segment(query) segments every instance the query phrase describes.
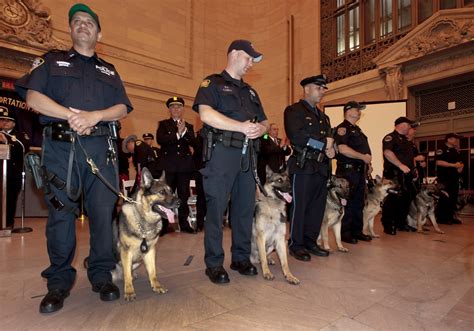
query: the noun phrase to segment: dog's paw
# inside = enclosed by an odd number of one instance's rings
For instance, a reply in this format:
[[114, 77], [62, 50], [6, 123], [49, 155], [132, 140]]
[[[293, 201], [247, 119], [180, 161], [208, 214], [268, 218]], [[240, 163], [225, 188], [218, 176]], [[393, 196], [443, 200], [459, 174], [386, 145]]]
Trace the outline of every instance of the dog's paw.
[[371, 237], [374, 238], [380, 238], [380, 235], [376, 234], [372, 234]]
[[334, 251], [328, 246], [323, 248], [325, 249], [323, 250], [326, 250], [331, 253], [332, 252]]
[[264, 279], [269, 280], [274, 280], [275, 276], [274, 278], [274, 275], [270, 272], [265, 273], [264, 271], [263, 275]]
[[350, 251], [346, 248], [342, 246], [340, 247], [338, 247], [338, 251], [346, 253], [347, 252], [348, 252]]
[[272, 258], [268, 258], [267, 261], [268, 261], [268, 265], [275, 265], [276, 263], [274, 259]]
[[154, 286], [156, 287], [152, 287], [153, 291], [156, 293], [160, 294], [164, 294], [168, 292], [169, 291], [165, 288], [161, 286]]
[[300, 283], [299, 279], [298, 279], [292, 275], [289, 275], [285, 276], [285, 277], [288, 283], [292, 284], [293, 285], [299, 285]]
[[135, 292], [126, 292], [124, 295], [124, 299], [128, 302], [134, 301], [136, 299], [136, 295]]
[[445, 232], [439, 229], [435, 229], [435, 231], [439, 234], [445, 234]]

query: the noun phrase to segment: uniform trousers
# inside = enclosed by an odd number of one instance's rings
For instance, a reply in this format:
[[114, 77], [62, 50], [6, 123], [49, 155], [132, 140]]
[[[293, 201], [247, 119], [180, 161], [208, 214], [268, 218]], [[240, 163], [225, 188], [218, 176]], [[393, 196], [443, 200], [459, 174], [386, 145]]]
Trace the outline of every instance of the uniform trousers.
[[224, 251], [222, 246], [223, 232], [222, 226], [224, 214], [229, 202], [229, 195], [232, 201], [232, 206], [230, 210], [230, 217], [232, 221], [232, 244], [231, 248], [232, 262], [241, 262], [250, 260], [252, 227], [255, 204], [255, 197], [256, 185], [251, 169], [244, 171], [241, 168], [242, 149], [224, 146], [220, 143], [216, 143], [210, 160], [206, 162], [205, 168], [201, 170], [206, 201], [207, 211], [206, 215], [204, 243], [205, 249], [205, 265], [210, 268], [222, 266], [224, 261]]
[[[76, 141], [76, 154], [74, 159], [73, 174], [71, 183], [73, 188], [79, 188], [79, 179], [82, 183], [84, 207], [89, 218], [90, 246], [87, 275], [91, 284], [96, 285], [112, 280], [110, 272], [115, 266], [115, 259], [113, 254], [112, 233], [112, 217], [117, 197], [98, 177], [91, 172], [83, 153]], [[57, 210], [46, 196], [49, 212], [46, 228], [47, 248], [50, 261], [50, 266], [42, 272], [42, 276], [46, 278], [48, 290], [58, 289], [70, 290], [75, 280], [76, 271], [71, 264], [74, 258], [76, 243], [76, 216], [74, 210], [80, 208], [80, 202], [70, 200], [67, 195], [66, 188], [61, 190], [50, 183], [51, 192], [65, 205], [61, 210]], [[45, 133], [43, 144], [43, 163], [49, 172], [54, 174], [64, 181], [67, 179], [68, 161], [71, 146], [70, 142], [54, 141]], [[108, 141], [106, 136], [90, 136], [81, 138], [81, 142], [89, 155], [93, 159], [103, 176], [118, 189], [118, 181], [116, 163], [107, 160]]]
[[181, 228], [189, 228], [190, 226], [187, 220], [189, 215], [189, 210], [188, 201], [190, 194], [190, 183], [192, 172], [177, 172], [165, 171], [166, 181], [168, 185], [169, 185], [173, 192], [176, 191], [179, 198], [181, 202], [178, 210], [178, 214], [179, 224]]
[[21, 190], [21, 173], [19, 176], [14, 174], [7, 168], [7, 182], [6, 211], [6, 227], [14, 227], [14, 219], [16, 211], [17, 203], [19, 194]]
[[341, 233], [343, 237], [356, 237], [362, 234], [363, 224], [363, 212], [365, 200], [366, 186], [365, 176], [364, 172], [351, 171], [339, 172], [336, 173], [348, 180], [351, 186], [351, 194], [346, 206], [344, 216], [342, 220], [342, 224]]
[[439, 223], [446, 223], [451, 224], [455, 216], [455, 212], [459, 193], [459, 185], [458, 178], [456, 178], [448, 182], [447, 180], [439, 181], [442, 186], [444, 186], [444, 189], [449, 196], [449, 198], [442, 194], [437, 205], [436, 210], [436, 217]]

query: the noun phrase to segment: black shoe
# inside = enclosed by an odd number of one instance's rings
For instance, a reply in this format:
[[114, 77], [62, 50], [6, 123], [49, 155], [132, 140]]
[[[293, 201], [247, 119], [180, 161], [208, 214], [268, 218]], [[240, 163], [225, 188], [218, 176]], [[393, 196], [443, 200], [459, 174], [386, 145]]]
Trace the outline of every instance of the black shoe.
[[364, 241], [371, 241], [372, 239], [372, 237], [368, 235], [363, 234], [363, 233], [360, 234], [353, 237], [357, 240]]
[[405, 225], [397, 227], [397, 230], [400, 231], [410, 232], [411, 231], [409, 226], [408, 225]]
[[68, 297], [69, 295], [69, 291], [58, 289], [53, 289], [55, 290], [50, 290], [42, 300], [40, 304], [40, 310], [39, 308], [40, 313], [51, 313], [55, 312], [59, 310], [63, 307], [64, 299]]
[[238, 271], [240, 274], [249, 276], [253, 276], [258, 274], [257, 268], [249, 261], [242, 261], [238, 262], [232, 262], [230, 266], [231, 269], [234, 270]]
[[384, 229], [384, 233], [391, 235], [396, 235], [396, 231], [395, 228], [390, 228], [392, 229]]
[[120, 293], [119, 289], [114, 283], [110, 281], [110, 282], [96, 284], [92, 286], [92, 291], [100, 293], [100, 299], [103, 301], [111, 301], [116, 300], [120, 298]]
[[211, 268], [206, 268], [205, 272], [211, 281], [211, 282], [219, 284], [229, 283], [230, 280], [226, 271], [222, 266]]
[[305, 250], [309, 253], [313, 255], [319, 256], [321, 257], [325, 257], [329, 256], [329, 251], [326, 250], [319, 247], [319, 246], [316, 245], [310, 248], [306, 248]]
[[197, 233], [194, 229], [189, 226], [185, 226], [187, 227], [180, 227], [180, 232], [191, 233], [191, 234], [195, 234]]
[[453, 218], [452, 220], [452, 224], [462, 224], [462, 221], [456, 218]]
[[349, 236], [342, 236], [341, 239], [344, 242], [351, 244], [357, 244], [358, 242], [358, 241], [355, 237]]
[[417, 228], [413, 227], [409, 225], [408, 224], [409, 231], [412, 232], [417, 232]]
[[310, 261], [311, 259], [311, 257], [309, 253], [304, 249], [293, 250], [289, 249], [289, 254], [298, 260], [305, 261]]

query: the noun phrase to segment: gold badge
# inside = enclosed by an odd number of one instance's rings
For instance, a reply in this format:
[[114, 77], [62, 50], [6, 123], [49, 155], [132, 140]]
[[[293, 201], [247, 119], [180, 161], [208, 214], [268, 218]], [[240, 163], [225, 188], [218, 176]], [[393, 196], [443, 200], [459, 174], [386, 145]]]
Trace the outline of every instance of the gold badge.
[[345, 127], [339, 127], [337, 131], [337, 134], [341, 136], [344, 136], [345, 135], [347, 131]]
[[204, 88], [206, 88], [210, 85], [211, 81], [208, 79], [204, 80], [203, 80], [200, 86]]
[[34, 70], [40, 66], [45, 62], [43, 58], [39, 57], [38, 57], [33, 61], [32, 66], [30, 70], [30, 73]]
[[136, 142], [136, 146], [140, 146], [142, 142], [143, 141], [137, 140]]

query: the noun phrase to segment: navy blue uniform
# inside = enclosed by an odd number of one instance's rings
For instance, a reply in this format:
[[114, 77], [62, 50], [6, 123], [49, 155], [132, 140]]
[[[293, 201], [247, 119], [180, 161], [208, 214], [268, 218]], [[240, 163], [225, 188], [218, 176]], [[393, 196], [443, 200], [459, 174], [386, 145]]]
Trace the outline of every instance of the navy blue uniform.
[[[440, 199], [436, 209], [436, 217], [439, 223], [450, 224], [452, 223], [455, 216], [455, 210], [459, 193], [459, 179], [460, 175], [455, 167], [447, 167], [437, 166], [437, 181], [442, 185], [449, 196], [449, 198], [442, 196]], [[450, 163], [454, 163], [461, 162], [460, 153], [453, 147], [451, 148], [445, 145], [436, 151], [436, 160], [441, 160]]]
[[[24, 99], [29, 89], [42, 93], [61, 105], [87, 111], [102, 110], [118, 104], [125, 104], [130, 113], [132, 107], [120, 78], [114, 66], [100, 59], [97, 55], [86, 57], [72, 49], [68, 51], [51, 51], [37, 59], [31, 72], [16, 82], [16, 90]], [[90, 246], [88, 274], [89, 281], [94, 285], [111, 281], [110, 270], [114, 268], [115, 262], [112, 250], [112, 215], [117, 197], [99, 178], [92, 173], [82, 151], [75, 141], [76, 150], [70, 184], [72, 188], [82, 187], [84, 206], [89, 217], [90, 237]], [[69, 291], [74, 282], [76, 271], [71, 264], [74, 258], [76, 244], [75, 229], [76, 211], [80, 202], [71, 200], [65, 189], [60, 189], [51, 183], [50, 188], [53, 195], [65, 205], [60, 209], [52, 203], [50, 199], [46, 199], [49, 209], [48, 222], [46, 228], [47, 246], [50, 259], [50, 266], [42, 272], [42, 276], [48, 279], [48, 290], [59, 289]], [[50, 123], [64, 121], [57, 118], [41, 115], [40, 122], [47, 126], [44, 131], [43, 152], [42, 162], [49, 172], [66, 182], [68, 173], [68, 160], [71, 149], [71, 142], [53, 139]], [[118, 189], [118, 180], [116, 162], [108, 158], [109, 142], [107, 134], [79, 137], [82, 145], [107, 180]], [[98, 123], [97, 126], [107, 126], [107, 123]]]
[[[306, 159], [304, 167], [297, 166], [297, 157], [293, 154], [288, 160], [287, 164], [293, 185], [293, 196], [289, 248], [294, 251], [306, 248], [313, 248], [319, 235], [325, 210], [327, 194], [327, 181], [329, 174], [329, 159], [324, 155], [320, 163], [315, 159]], [[329, 117], [317, 108], [312, 106], [303, 99], [296, 103], [287, 107], [284, 112], [284, 123], [286, 134], [294, 147], [305, 148], [310, 138], [326, 143], [326, 138], [330, 136], [331, 127]]]
[[[241, 170], [242, 148], [228, 147], [221, 142], [216, 142], [212, 152], [211, 159], [205, 163], [205, 168], [201, 170], [206, 198], [207, 212], [205, 226], [205, 263], [208, 268], [223, 266], [224, 256], [224, 251], [222, 247], [222, 224], [224, 215], [230, 195], [232, 202], [230, 217], [232, 221], [232, 262], [238, 262], [249, 261], [251, 248], [251, 236], [255, 199], [255, 181], [251, 169]], [[207, 105], [231, 119], [242, 121], [251, 120], [257, 117], [258, 123], [267, 119], [259, 98], [255, 90], [242, 80], [235, 80], [224, 70], [222, 73], [209, 76], [202, 82], [195, 99], [193, 110], [199, 112], [199, 105]]]
[[384, 178], [393, 180], [399, 184], [399, 194], [390, 193], [385, 200], [382, 209], [382, 222], [385, 232], [390, 233], [395, 233], [397, 229], [400, 230], [406, 229], [407, 223], [406, 219], [409, 211], [409, 206], [416, 193], [413, 181], [414, 158], [413, 145], [404, 135], [402, 135], [395, 130], [383, 138], [383, 151], [387, 150], [391, 150], [402, 164], [410, 168], [411, 172], [406, 174], [393, 164], [384, 156], [384, 167], [383, 174]]
[[[366, 180], [366, 165], [362, 160], [350, 158], [338, 152], [337, 157], [337, 164], [336, 175], [340, 176], [348, 180], [351, 185], [351, 196], [345, 208], [344, 218], [343, 216], [341, 233], [343, 237], [359, 237], [362, 235], [363, 221], [363, 210], [365, 202]], [[367, 136], [361, 130], [357, 125], [353, 125], [349, 121], [345, 120], [337, 126], [334, 138], [337, 145], [345, 145], [362, 154], [371, 154]]]

